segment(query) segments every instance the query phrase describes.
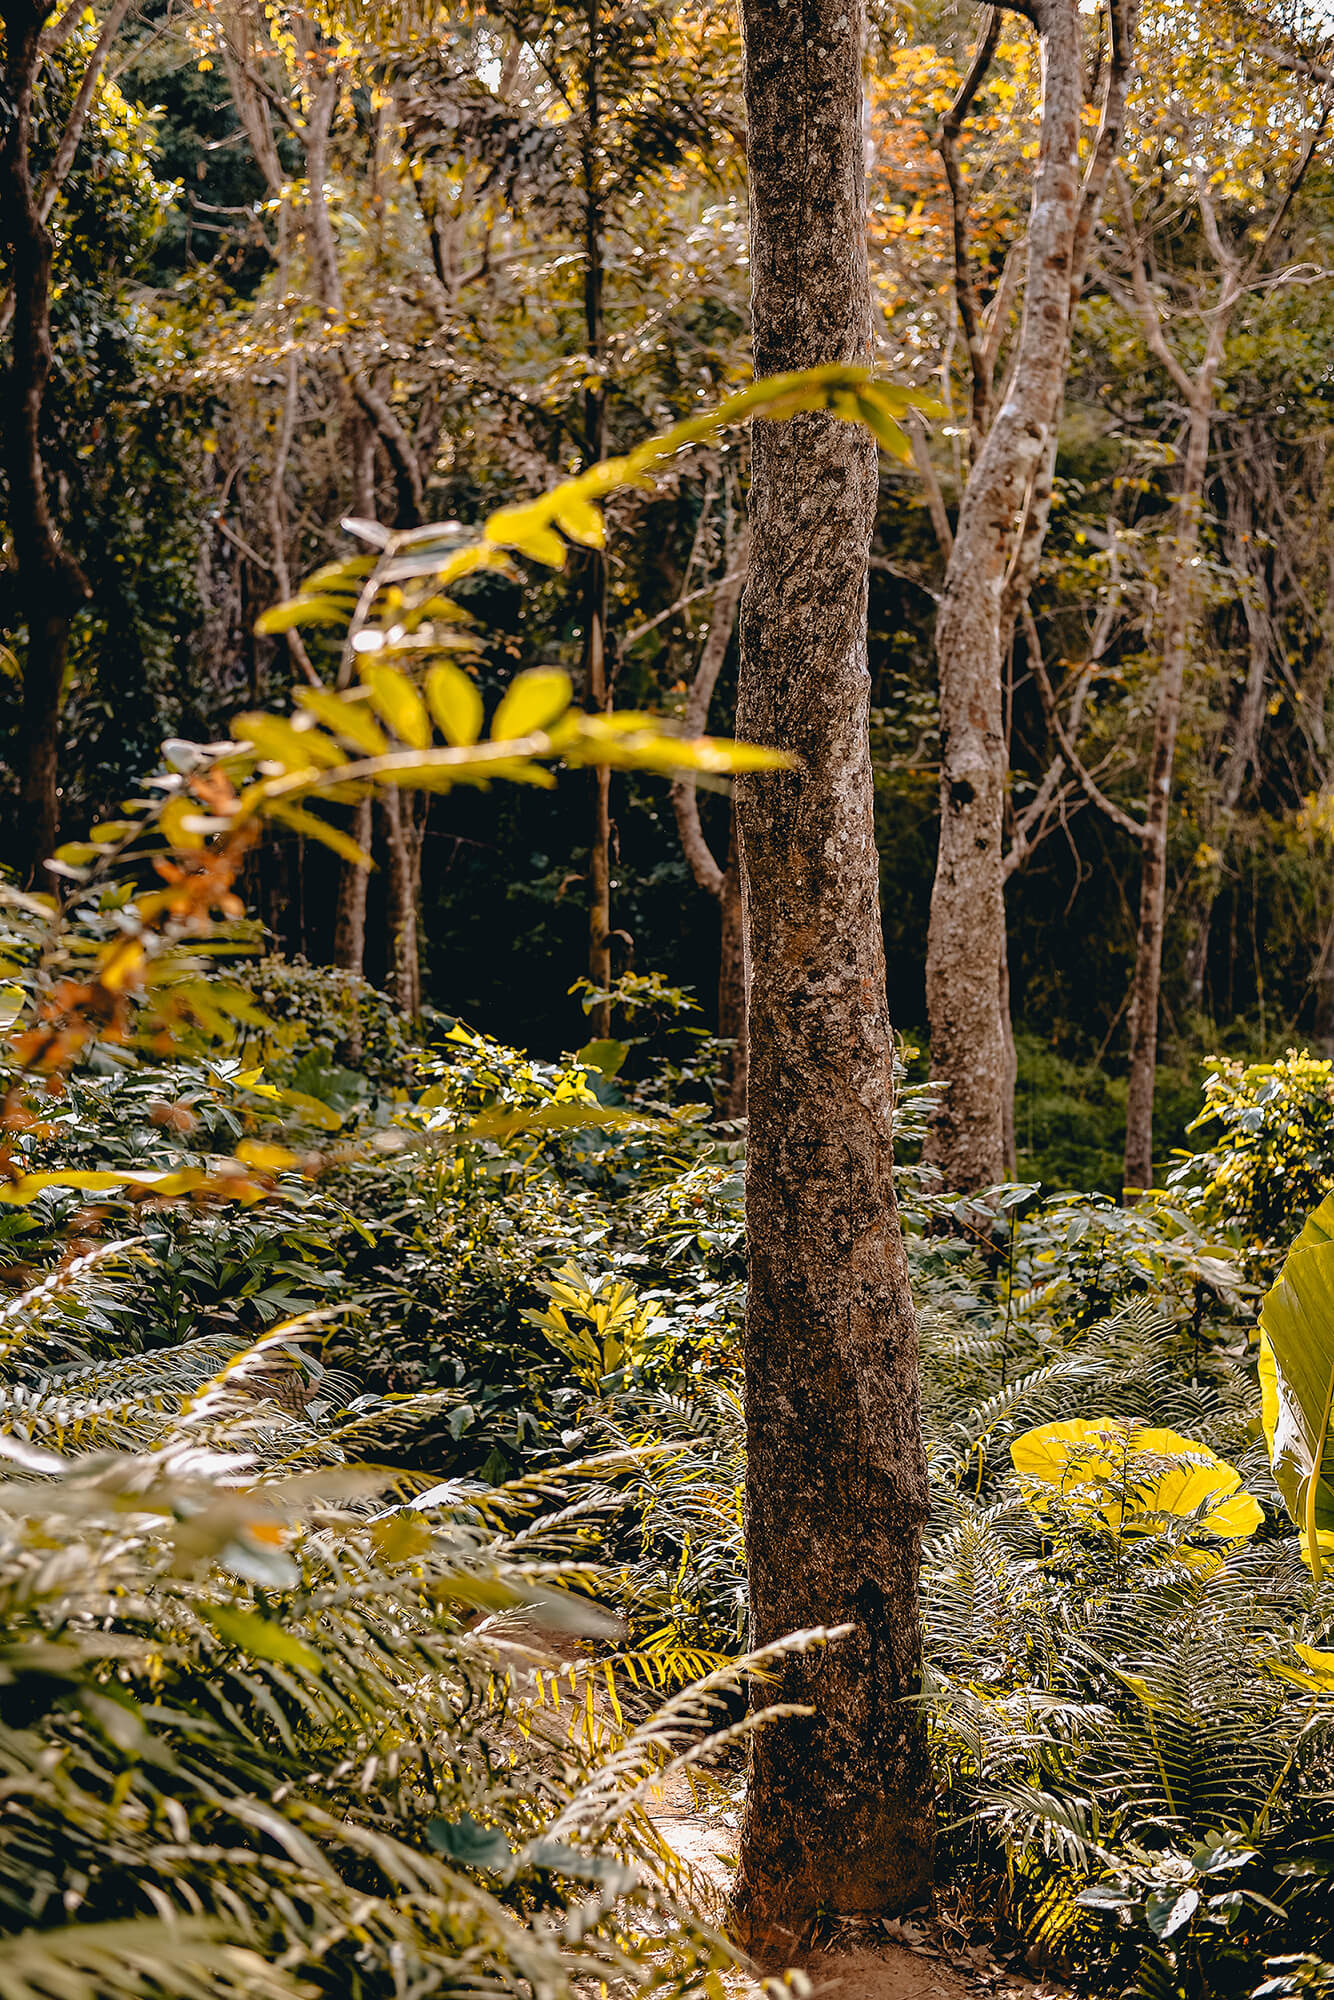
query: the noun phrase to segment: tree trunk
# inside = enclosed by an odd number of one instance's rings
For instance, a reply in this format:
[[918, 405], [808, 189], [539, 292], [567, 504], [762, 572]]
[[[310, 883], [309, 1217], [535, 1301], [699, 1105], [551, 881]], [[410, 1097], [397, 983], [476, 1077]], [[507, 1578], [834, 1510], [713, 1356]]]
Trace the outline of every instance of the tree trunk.
[[420, 885], [421, 831], [415, 822], [410, 801], [393, 786], [386, 786], [383, 795], [389, 865], [390, 987], [400, 1011], [411, 1018], [417, 1018], [421, 1010], [420, 954], [418, 906]]
[[[1244, 487], [1230, 496], [1227, 544], [1228, 561], [1241, 583], [1240, 596], [1248, 639], [1248, 672], [1237, 717], [1220, 778], [1218, 794], [1206, 825], [1209, 836], [1225, 842], [1249, 774], [1258, 757], [1271, 652], [1274, 643], [1263, 564], [1253, 563], [1251, 495]], [[1220, 882], [1219, 863], [1205, 870], [1188, 916], [1187, 984], [1194, 1012], [1204, 1012], [1212, 920]]]
[[[333, 951], [334, 966], [360, 976], [364, 975], [367, 899], [369, 877], [367, 868], [347, 861], [340, 871]], [[372, 800], [368, 796], [357, 803], [350, 831], [353, 838], [365, 853], [370, 853], [372, 838]]]
[[[734, 1043], [731, 1061], [718, 1106], [720, 1115], [731, 1119], [745, 1116], [747, 1056], [745, 959], [735, 807], [730, 816], [727, 866], [720, 869], [701, 826], [695, 775], [686, 772], [672, 781], [671, 796], [681, 846], [697, 886], [717, 902], [720, 913], [721, 943], [718, 1001], [718, 1034]], [[709, 628], [687, 699], [683, 719], [684, 732], [692, 737], [706, 733], [711, 700], [730, 640], [748, 559], [748, 531], [731, 559], [733, 573], [724, 579], [715, 595]]]
[[941, 745], [940, 842], [931, 904], [926, 973], [933, 1077], [943, 1086], [926, 1153], [950, 1190], [967, 1191], [997, 1183], [1006, 1169], [1005, 1124], [1008, 1065], [1001, 1001], [1001, 965], [1004, 952], [1003, 815], [1007, 757], [1002, 708], [1002, 615], [1005, 581], [1018, 552], [1033, 486], [1047, 457], [1063, 397], [1081, 195], [1077, 152], [1083, 99], [1077, 0], [1041, 0], [1033, 12], [1044, 46], [1044, 90], [1040, 154], [1032, 197], [1024, 314], [1011, 384], [970, 474], [961, 504], [937, 621]]
[[1123, 1187], [1126, 1195], [1152, 1186], [1153, 1109], [1167, 879], [1167, 855], [1175, 751], [1195, 596], [1193, 562], [1196, 551], [1211, 429], [1214, 370], [1201, 371], [1190, 411], [1181, 487], [1177, 496], [1175, 541], [1163, 630], [1162, 660], [1142, 843], [1142, 876], [1136, 952], [1129, 1012], [1130, 1063]]
[[[760, 1698], [809, 1705], [813, 1714], [776, 1719], [754, 1738], [733, 1914], [737, 1933], [756, 1954], [781, 1963], [825, 1915], [884, 1912], [911, 1905], [931, 1878], [933, 1796], [923, 1719], [914, 1702], [920, 1667], [918, 1572], [928, 1493], [919, 1415], [916, 1327], [892, 1177], [892, 1068], [873, 818], [866, 624], [869, 547], [879, 489], [876, 449], [866, 432], [823, 412], [755, 424], [752, 446], [752, 568], [743, 606], [738, 736], [790, 752], [798, 768], [738, 787], [751, 992], [747, 1215], [750, 1285], [746, 1325], [747, 1529], [752, 1641], [762, 1646], [800, 1627], [851, 1625], [851, 1633], [823, 1648], [783, 1658]], [[861, 103], [864, 9], [858, 0], [743, 0], [756, 374], [871, 358]]]
[[[600, 373], [603, 356], [603, 269], [602, 214], [599, 164], [600, 0], [586, 0], [586, 35], [585, 108], [582, 150], [585, 252], [584, 299], [589, 378], [585, 394], [584, 465], [600, 462], [605, 451], [605, 392]], [[593, 828], [589, 871], [589, 979], [594, 987], [606, 992], [612, 981], [610, 872], [611, 854], [610, 767], [598, 764], [592, 771]], [[604, 550], [591, 550], [586, 559], [583, 669], [586, 707], [592, 713], [606, 712], [612, 705], [606, 646], [607, 562]], [[606, 1000], [595, 1003], [589, 1019], [594, 1036], [605, 1038], [611, 1033], [611, 1004]]]
[[0, 134], [0, 226], [10, 266], [13, 307], [10, 367], [4, 389], [3, 438], [16, 605], [27, 632], [18, 756], [19, 810], [13, 856], [21, 879], [37, 880], [58, 839], [60, 714], [73, 615], [90, 591], [78, 563], [61, 545], [48, 501], [41, 438], [43, 406], [53, 358], [50, 328], [52, 240], [40, 210], [31, 170], [32, 111], [42, 28], [52, 9], [41, 0], [4, 5], [3, 125]]
[[719, 900], [721, 944], [717, 1013], [719, 1037], [732, 1042], [732, 1053], [719, 1106], [721, 1115], [731, 1120], [746, 1116], [748, 1083], [748, 1005], [746, 952], [736, 810], [732, 810], [727, 867], [723, 873]]

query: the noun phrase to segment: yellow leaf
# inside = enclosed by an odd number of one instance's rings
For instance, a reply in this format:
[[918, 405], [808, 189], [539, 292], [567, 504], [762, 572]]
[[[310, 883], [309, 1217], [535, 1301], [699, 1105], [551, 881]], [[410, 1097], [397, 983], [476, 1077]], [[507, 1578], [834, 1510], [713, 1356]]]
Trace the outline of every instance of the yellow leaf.
[[547, 728], [561, 716], [569, 706], [572, 696], [572, 685], [568, 674], [560, 668], [538, 667], [520, 674], [505, 694], [493, 718], [492, 739], [496, 741], [513, 740]]
[[434, 719], [447, 741], [455, 747], [468, 747], [477, 741], [482, 727], [483, 707], [480, 693], [473, 681], [462, 669], [449, 662], [442, 662], [430, 668], [426, 677], [426, 695]]
[[265, 816], [279, 821], [302, 835], [316, 840], [329, 847], [352, 865], [371, 870], [374, 865], [372, 859], [351, 836], [312, 813], [287, 801], [264, 801], [263, 808]]
[[425, 704], [409, 679], [395, 669], [383, 665], [367, 663], [363, 667], [363, 680], [369, 691], [372, 705], [402, 743], [411, 748], [426, 749], [431, 743], [431, 727]]
[[538, 505], [503, 509], [492, 515], [485, 524], [484, 532], [488, 541], [501, 547], [512, 548], [549, 567], [561, 569], [565, 561], [565, 546], [560, 537], [542, 518], [545, 508]]
[[278, 1173], [299, 1164], [299, 1155], [282, 1146], [255, 1140], [244, 1140], [236, 1147], [235, 1156], [244, 1165], [257, 1171]]
[[327, 689], [306, 688], [297, 689], [296, 699], [299, 704], [317, 716], [329, 731], [349, 745], [374, 757], [386, 754], [391, 746], [363, 700]]

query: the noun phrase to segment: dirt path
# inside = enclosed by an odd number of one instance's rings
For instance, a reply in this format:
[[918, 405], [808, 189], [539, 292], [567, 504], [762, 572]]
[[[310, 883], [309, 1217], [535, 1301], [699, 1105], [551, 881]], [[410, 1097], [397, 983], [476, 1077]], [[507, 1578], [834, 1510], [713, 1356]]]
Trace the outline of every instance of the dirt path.
[[[887, 1926], [883, 1944], [817, 1952], [803, 1965], [819, 2000], [984, 2000], [1063, 2000], [1062, 1990], [1052, 1985], [1040, 1986], [996, 1963], [985, 1946], [954, 1949], [926, 1926], [907, 1922]], [[732, 1881], [736, 1834], [731, 1815], [704, 1811], [693, 1799], [683, 1779], [667, 1790], [651, 1811], [660, 1832], [681, 1860], [704, 1875], [725, 1895]], [[736, 2000], [756, 2000], [763, 1990], [756, 1982], [739, 1977], [728, 1984]]]

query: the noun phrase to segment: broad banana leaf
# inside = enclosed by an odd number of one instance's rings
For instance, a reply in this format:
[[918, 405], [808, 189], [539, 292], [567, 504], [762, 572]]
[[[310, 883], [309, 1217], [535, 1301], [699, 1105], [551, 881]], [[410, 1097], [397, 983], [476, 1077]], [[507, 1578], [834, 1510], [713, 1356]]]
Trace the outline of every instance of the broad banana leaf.
[[1261, 1308], [1259, 1365], [1263, 1423], [1275, 1479], [1289, 1513], [1301, 1532], [1303, 1553], [1318, 1584], [1322, 1578], [1325, 1556], [1334, 1556], [1334, 1439], [1331, 1435], [1331, 1415], [1334, 1410], [1334, 1196], [1329, 1196], [1307, 1220]]

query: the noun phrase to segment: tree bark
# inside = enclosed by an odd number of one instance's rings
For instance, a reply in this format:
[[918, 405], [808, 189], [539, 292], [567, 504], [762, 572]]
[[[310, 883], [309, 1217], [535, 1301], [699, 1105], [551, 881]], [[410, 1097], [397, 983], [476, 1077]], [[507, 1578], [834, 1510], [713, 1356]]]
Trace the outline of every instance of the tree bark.
[[[340, 872], [333, 950], [334, 966], [360, 976], [364, 976], [368, 877], [367, 868], [347, 861]], [[369, 795], [357, 803], [350, 832], [364, 852], [370, 853], [372, 837], [372, 801]]]
[[387, 786], [382, 793], [389, 864], [390, 987], [399, 1010], [413, 1020], [419, 1016], [421, 1008], [420, 952], [418, 907], [420, 886], [421, 832], [414, 819], [411, 803], [396, 787]]
[[[785, 1657], [761, 1695], [814, 1711], [773, 1721], [754, 1738], [733, 1914], [737, 1933], [758, 1956], [781, 1962], [808, 1937], [819, 1915], [886, 1912], [914, 1902], [932, 1872], [932, 1781], [920, 1709], [918, 1569], [928, 1493], [919, 1415], [916, 1328], [892, 1177], [893, 1079], [873, 816], [866, 625], [869, 546], [879, 489], [876, 451], [868, 434], [825, 413], [756, 424], [752, 446], [752, 568], [742, 610], [738, 735], [789, 752], [797, 767], [738, 787], [751, 993], [747, 1215], [750, 1285], [746, 1325], [747, 1529], [752, 1641], [762, 1646], [799, 1627], [850, 1625], [851, 1633], [822, 1649]], [[859, 0], [743, 0], [756, 375], [871, 356], [861, 104], [864, 9]]]
[[1033, 488], [1048, 455], [1063, 396], [1081, 197], [1077, 147], [1084, 98], [1077, 0], [1039, 0], [1032, 12], [1044, 45], [1044, 88], [1040, 151], [1032, 198], [1024, 312], [1010, 387], [982, 445], [963, 495], [937, 621], [941, 749], [939, 850], [931, 904], [926, 973], [932, 1072], [942, 1089], [925, 1154], [951, 1190], [967, 1191], [997, 1183], [1006, 1172], [1005, 1111], [1009, 1071], [1001, 993], [1004, 934], [1003, 816], [1007, 760], [1002, 704], [1003, 600], [1007, 576], [1018, 554]]
[[1142, 869], [1136, 952], [1129, 1011], [1130, 1064], [1123, 1183], [1126, 1195], [1152, 1186], [1153, 1108], [1167, 878], [1168, 841], [1174, 762], [1195, 594], [1192, 563], [1198, 544], [1200, 515], [1211, 430], [1212, 403], [1217, 356], [1212, 367], [1202, 370], [1190, 411], [1181, 487], [1176, 502], [1176, 530], [1163, 633], [1162, 662], [1141, 847]]
[[[1244, 486], [1234, 485], [1229, 497], [1227, 547], [1229, 562], [1240, 583], [1239, 593], [1248, 640], [1248, 666], [1242, 697], [1219, 780], [1218, 793], [1205, 823], [1208, 836], [1225, 842], [1248, 776], [1258, 756], [1269, 667], [1274, 642], [1263, 561], [1257, 565], [1253, 555], [1251, 494]], [[1188, 916], [1187, 985], [1193, 1010], [1204, 1012], [1212, 920], [1220, 879], [1217, 866], [1209, 866], [1197, 890]]]
[[723, 872], [720, 896], [720, 967], [717, 1008], [719, 1036], [733, 1045], [719, 1107], [722, 1117], [739, 1120], [747, 1114], [749, 1053], [747, 964], [736, 811], [734, 806], [731, 818], [727, 867]]
[[31, 149], [33, 103], [43, 27], [53, 9], [42, 0], [10, 0], [0, 10], [5, 29], [3, 122], [0, 126], [0, 224], [10, 263], [13, 306], [10, 367], [4, 393], [3, 441], [17, 607], [27, 632], [18, 752], [19, 806], [13, 856], [21, 879], [37, 880], [58, 839], [60, 717], [72, 620], [90, 590], [79, 564], [60, 542], [47, 492], [41, 432], [46, 390], [53, 360], [50, 325], [52, 243], [32, 180]]
[[[585, 255], [584, 288], [585, 329], [589, 361], [588, 385], [585, 392], [584, 465], [594, 464], [604, 457], [606, 398], [600, 371], [603, 359], [603, 222], [599, 164], [600, 0], [586, 0], [585, 98], [582, 155]], [[593, 825], [589, 872], [589, 980], [596, 989], [607, 992], [612, 982], [610, 873], [612, 828], [610, 804], [611, 768], [598, 764], [592, 771]], [[611, 686], [607, 668], [606, 626], [608, 577], [606, 552], [595, 548], [586, 557], [584, 593], [584, 671], [585, 707], [592, 713], [607, 712], [611, 706]], [[594, 1003], [589, 1019], [595, 1036], [605, 1038], [611, 1033], [611, 1005], [607, 999]]]
[[[729, 820], [729, 843], [726, 867], [720, 868], [702, 828], [694, 774], [682, 774], [672, 782], [671, 797], [682, 849], [698, 887], [719, 904], [721, 941], [718, 999], [718, 1034], [734, 1046], [718, 1107], [721, 1115], [733, 1119], [745, 1116], [747, 1083], [746, 973], [735, 806]], [[683, 723], [685, 734], [695, 736], [706, 733], [713, 692], [727, 651], [744, 580], [749, 544], [748, 534], [733, 555], [732, 569], [715, 594], [708, 632], [687, 697]]]

